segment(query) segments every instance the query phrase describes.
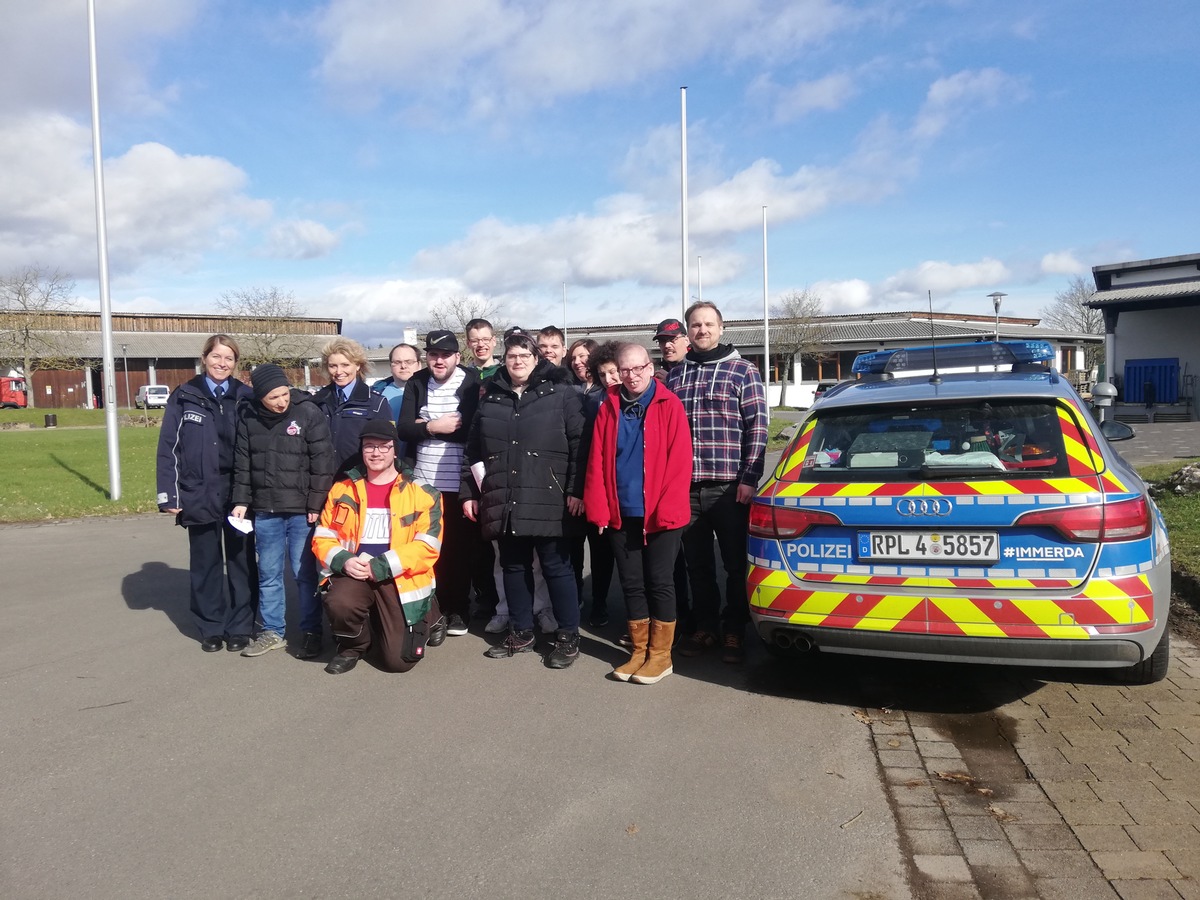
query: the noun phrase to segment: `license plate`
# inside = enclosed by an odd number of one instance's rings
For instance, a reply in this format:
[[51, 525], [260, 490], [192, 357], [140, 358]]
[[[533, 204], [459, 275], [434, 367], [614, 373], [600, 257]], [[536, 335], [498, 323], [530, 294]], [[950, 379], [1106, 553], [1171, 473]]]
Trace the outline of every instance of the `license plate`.
[[872, 531], [858, 533], [858, 555], [861, 560], [898, 561], [929, 563], [996, 563], [999, 557], [998, 533], [925, 531]]

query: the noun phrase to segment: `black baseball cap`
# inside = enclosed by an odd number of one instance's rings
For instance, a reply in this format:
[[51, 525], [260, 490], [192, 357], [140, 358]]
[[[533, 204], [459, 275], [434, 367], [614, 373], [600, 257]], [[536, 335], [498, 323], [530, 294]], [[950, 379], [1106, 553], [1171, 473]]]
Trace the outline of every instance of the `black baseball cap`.
[[460, 349], [457, 338], [450, 330], [435, 330], [428, 333], [426, 341], [426, 351], [460, 352]]
[[686, 328], [680, 320], [672, 318], [661, 321], [658, 325], [654, 337], [655, 340], [667, 338], [672, 339], [686, 335]]

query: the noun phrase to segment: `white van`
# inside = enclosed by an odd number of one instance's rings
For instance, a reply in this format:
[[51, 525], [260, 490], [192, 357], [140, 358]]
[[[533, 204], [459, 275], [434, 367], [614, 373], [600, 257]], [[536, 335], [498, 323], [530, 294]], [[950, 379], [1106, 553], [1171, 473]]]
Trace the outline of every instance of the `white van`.
[[134, 405], [138, 408], [165, 408], [171, 389], [165, 385], [142, 385], [138, 390]]

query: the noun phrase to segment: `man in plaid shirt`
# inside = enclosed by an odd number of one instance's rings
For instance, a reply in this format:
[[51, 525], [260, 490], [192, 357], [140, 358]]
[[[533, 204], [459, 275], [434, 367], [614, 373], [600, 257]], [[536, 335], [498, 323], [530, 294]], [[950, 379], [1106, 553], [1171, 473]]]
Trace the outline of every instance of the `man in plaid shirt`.
[[[685, 315], [691, 348], [683, 362], [669, 373], [666, 384], [683, 402], [693, 434], [693, 479], [691, 487], [691, 521], [683, 540], [691, 585], [696, 631], [684, 640], [678, 651], [684, 656], [698, 656], [718, 643], [719, 622], [724, 634], [722, 660], [735, 664], [744, 661], [743, 641], [749, 616], [745, 585], [747, 535], [750, 505], [763, 471], [769, 416], [764, 387], [757, 367], [747, 361], [729, 344], [720, 344], [724, 321], [716, 305], [700, 300], [689, 307]], [[715, 536], [727, 576], [725, 612], [721, 616], [713, 550]]]

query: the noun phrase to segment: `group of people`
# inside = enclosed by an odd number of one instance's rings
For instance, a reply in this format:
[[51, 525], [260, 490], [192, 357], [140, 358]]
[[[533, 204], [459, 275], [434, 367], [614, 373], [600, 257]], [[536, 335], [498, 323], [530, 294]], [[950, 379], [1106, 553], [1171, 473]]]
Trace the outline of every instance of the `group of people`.
[[[400, 343], [390, 353], [391, 376], [368, 385], [363, 347], [342, 336], [329, 341], [321, 355], [331, 383], [313, 395], [291, 386], [281, 367], [255, 366], [248, 387], [236, 378], [240, 349], [230, 335], [213, 335], [202, 348], [202, 373], [172, 392], [163, 421], [158, 458], [158, 504], [189, 532], [192, 610], [204, 650], [258, 656], [285, 646], [284, 569], [290, 566], [298, 592], [296, 657], [320, 657], [326, 618], [338, 647], [325, 671], [341, 675], [366, 657], [385, 671], [405, 672], [450, 636], [467, 634], [473, 598], [489, 632], [505, 634], [485, 655], [504, 659], [537, 649], [536, 625], [553, 636], [545, 665], [565, 669], [579, 656], [585, 546], [591, 558], [591, 626], [608, 625], [608, 596], [614, 569], [623, 592], [630, 658], [611, 672], [616, 680], [653, 684], [672, 672], [672, 653], [696, 657], [719, 646], [725, 662], [741, 663], [749, 615], [744, 584], [749, 505], [762, 474], [769, 416], [759, 370], [721, 340], [724, 322], [716, 305], [701, 301], [654, 330], [663, 365], [658, 370], [644, 346], [579, 340], [568, 347], [561, 329], [508, 329], [498, 341], [491, 323], [477, 318], [466, 325], [467, 354], [451, 331], [433, 330], [426, 337], [424, 369], [416, 346]], [[715, 573], [714, 539], [726, 573], [724, 609]]]

